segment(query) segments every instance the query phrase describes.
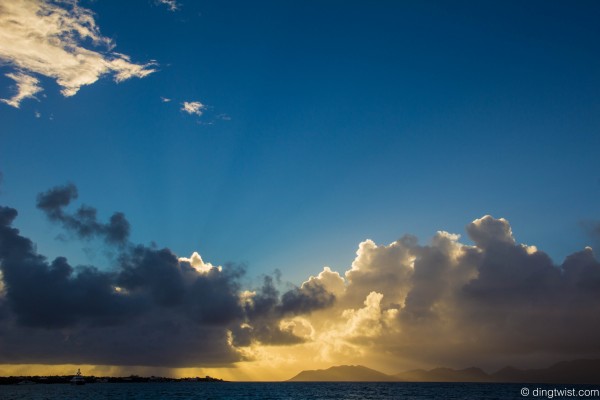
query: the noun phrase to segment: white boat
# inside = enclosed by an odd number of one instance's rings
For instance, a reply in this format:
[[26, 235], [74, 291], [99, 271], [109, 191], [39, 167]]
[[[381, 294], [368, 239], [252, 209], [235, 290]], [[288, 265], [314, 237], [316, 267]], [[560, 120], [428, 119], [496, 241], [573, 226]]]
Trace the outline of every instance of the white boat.
[[79, 368], [76, 374], [70, 381], [71, 384], [74, 385], [83, 385], [85, 384], [85, 380], [81, 374], [81, 373]]

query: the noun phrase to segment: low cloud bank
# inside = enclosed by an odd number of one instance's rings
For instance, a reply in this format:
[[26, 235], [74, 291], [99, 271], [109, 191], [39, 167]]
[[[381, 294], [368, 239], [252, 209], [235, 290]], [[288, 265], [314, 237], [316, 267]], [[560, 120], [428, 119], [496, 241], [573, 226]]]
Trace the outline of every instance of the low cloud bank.
[[130, 243], [129, 238], [130, 224], [122, 213], [114, 213], [106, 223], [98, 220], [96, 209], [86, 205], [69, 212], [78, 195], [74, 184], [52, 188], [38, 196], [37, 207], [76, 239], [101, 241], [118, 255], [110, 267], [72, 266], [64, 256], [51, 260], [37, 253], [34, 243], [13, 226], [18, 214], [16, 209], [0, 206], [0, 363], [73, 363], [183, 367], [190, 366], [225, 366], [257, 356], [256, 347], [277, 345], [280, 353], [288, 346], [305, 346], [317, 359], [338, 362], [363, 355], [422, 363], [450, 365], [479, 362], [496, 356], [504, 359], [546, 356], [566, 359], [584, 356], [600, 356], [600, 265], [589, 247], [567, 257], [561, 265], [554, 265], [548, 255], [534, 247], [518, 243], [507, 220], [485, 216], [467, 225], [466, 230], [474, 245], [461, 244], [459, 235], [439, 231], [428, 244], [419, 244], [416, 238], [408, 235], [388, 245], [378, 245], [369, 239], [361, 243], [351, 266], [343, 275], [327, 267], [300, 286], [282, 291], [276, 277], [266, 275], [258, 288], [243, 287], [244, 265], [213, 266], [195, 252], [190, 258], [176, 256], [168, 249]]

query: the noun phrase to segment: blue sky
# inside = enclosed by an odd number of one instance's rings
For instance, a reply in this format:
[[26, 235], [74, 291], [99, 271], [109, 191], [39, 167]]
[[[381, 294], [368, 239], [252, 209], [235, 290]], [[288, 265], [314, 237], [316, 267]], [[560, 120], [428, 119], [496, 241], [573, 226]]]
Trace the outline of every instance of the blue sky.
[[[596, 220], [600, 214], [600, 134], [600, 54], [598, 50], [600, 6], [594, 1], [466, 2], [401, 1], [359, 2], [350, 1], [180, 2], [176, 11], [149, 0], [125, 2], [80, 2], [93, 11], [100, 32], [117, 46], [112, 50], [130, 56], [132, 64], [156, 63], [153, 74], [116, 83], [107, 75], [66, 98], [53, 78], [37, 74], [43, 90], [15, 107], [0, 103], [0, 169], [3, 174], [1, 202], [19, 209], [20, 217], [14, 224], [37, 243], [39, 251], [50, 256], [67, 254], [73, 262], [103, 264], [102, 250], [82, 251], [80, 244], [55, 240], [59, 233], [34, 206], [37, 193], [70, 181], [79, 187], [80, 203], [96, 206], [103, 217], [122, 210], [132, 225], [132, 241], [167, 247], [182, 257], [197, 251], [212, 264], [246, 263], [251, 278], [280, 268], [284, 278], [297, 284], [326, 265], [342, 271], [353, 261], [358, 243], [367, 238], [386, 244], [409, 232], [425, 243], [438, 230], [464, 234], [466, 224], [486, 214], [509, 219], [519, 242], [536, 245], [560, 263], [566, 255], [593, 243], [581, 227], [582, 221]], [[5, 75], [16, 70], [14, 60], [5, 61], [0, 68], [0, 98], [8, 99], [15, 93], [14, 82]], [[183, 101], [198, 101], [207, 106], [199, 116], [181, 111]], [[88, 40], [81, 45], [96, 49]]]

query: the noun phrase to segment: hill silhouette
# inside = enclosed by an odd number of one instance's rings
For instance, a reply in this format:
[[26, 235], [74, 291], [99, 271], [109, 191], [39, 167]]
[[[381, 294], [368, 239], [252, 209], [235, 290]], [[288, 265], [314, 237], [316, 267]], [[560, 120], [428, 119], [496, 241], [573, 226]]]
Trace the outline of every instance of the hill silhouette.
[[583, 360], [566, 361], [560, 362], [544, 369], [536, 369], [522, 370], [511, 367], [503, 368], [490, 376], [496, 381], [503, 382], [526, 382], [547, 383], [598, 384], [600, 383], [600, 360]]
[[474, 367], [458, 370], [447, 368], [437, 368], [429, 370], [418, 369], [406, 371], [396, 374], [390, 375], [359, 365], [350, 365], [336, 366], [320, 370], [305, 370], [288, 380], [294, 382], [346, 382], [350, 381], [359, 382], [485, 382], [508, 383], [551, 383], [574, 384], [600, 384], [600, 360], [584, 360], [564, 361], [542, 369], [519, 369], [512, 367], [505, 367], [490, 375], [479, 368]]
[[303, 382], [331, 382], [335, 381], [340, 382], [346, 381], [363, 382], [385, 382], [390, 381], [390, 376], [381, 372], [359, 365], [356, 366], [352, 365], [345, 365], [341, 366], [336, 366], [323, 370], [311, 370], [303, 371], [289, 380], [290, 381]]

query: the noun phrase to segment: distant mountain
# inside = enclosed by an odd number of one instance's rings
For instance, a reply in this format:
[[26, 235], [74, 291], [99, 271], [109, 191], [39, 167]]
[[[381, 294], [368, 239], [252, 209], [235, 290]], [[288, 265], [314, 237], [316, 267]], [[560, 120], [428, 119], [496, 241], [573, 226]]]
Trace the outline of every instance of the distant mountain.
[[323, 370], [311, 370], [303, 371], [289, 380], [290, 381], [301, 382], [340, 382], [344, 381], [365, 382], [385, 382], [394, 381], [394, 378], [381, 372], [362, 366], [345, 366], [336, 366]]
[[525, 382], [546, 383], [564, 383], [575, 384], [579, 383], [600, 384], [600, 360], [583, 360], [566, 361], [555, 364], [548, 368], [542, 369], [538, 369], [522, 370], [511, 367], [507, 367], [500, 370], [491, 375], [492, 380], [498, 382], [516, 382], [521, 383]]
[[478, 368], [473, 367], [460, 370], [445, 368], [438, 368], [430, 370], [419, 369], [406, 371], [395, 375], [390, 375], [362, 366], [337, 366], [322, 370], [313, 370], [303, 371], [289, 380], [300, 382], [334, 382], [338, 381], [373, 382], [391, 382], [395, 381], [408, 382], [496, 382], [529, 383], [555, 383], [576, 384], [581, 383], [600, 384], [600, 360], [576, 360], [557, 363], [548, 368], [540, 369], [521, 370], [513, 367], [505, 367], [492, 374], [488, 374]]

